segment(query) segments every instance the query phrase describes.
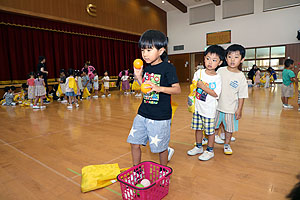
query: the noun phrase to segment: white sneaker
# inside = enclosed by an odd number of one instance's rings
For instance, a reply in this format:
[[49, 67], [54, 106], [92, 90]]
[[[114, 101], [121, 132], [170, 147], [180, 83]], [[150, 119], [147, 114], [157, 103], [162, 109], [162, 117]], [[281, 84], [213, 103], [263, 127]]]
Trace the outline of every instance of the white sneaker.
[[33, 107], [33, 104], [31, 102], [30, 107]]
[[79, 104], [77, 103], [75, 105], [77, 109], [79, 106]]
[[[221, 139], [224, 140], [225, 140], [225, 133], [221, 133], [220, 136]], [[237, 139], [236, 138], [232, 136], [231, 138], [231, 142], [233, 142]]]
[[215, 143], [220, 144], [224, 144], [224, 142], [220, 137], [219, 135], [215, 135]]
[[67, 109], [73, 109], [73, 107], [74, 106], [71, 105], [67, 106]]
[[99, 97], [96, 95], [94, 96], [92, 97], [96, 99]]
[[131, 94], [135, 94], [135, 92], [130, 92]]
[[105, 98], [107, 96], [103, 95], [102, 94], [101, 98]]
[[112, 95], [110, 94], [106, 95], [109, 97]]
[[292, 106], [287, 104], [283, 104], [283, 108], [292, 109], [294, 107]]
[[59, 98], [56, 100], [59, 102], [62, 100]]
[[40, 107], [36, 105], [35, 106], [34, 104], [33, 109], [39, 109]]
[[191, 156], [192, 156], [203, 153], [203, 147], [199, 148], [195, 146], [192, 150], [187, 151], [187, 154]]
[[229, 155], [233, 154], [232, 153], [232, 150], [230, 145], [225, 146], [224, 144], [224, 154]]
[[67, 100], [63, 100], [63, 101], [60, 102], [64, 104], [68, 103], [68, 101]]
[[203, 154], [198, 157], [199, 160], [204, 161], [210, 160], [210, 159], [214, 157], [214, 152], [210, 152], [205, 150]]
[[300, 107], [299, 106], [298, 111], [300, 111]]
[[135, 97], [139, 97], [139, 94], [137, 93], [136, 92]]
[[202, 140], [202, 145], [207, 145], [208, 143], [208, 139], [204, 138]]
[[47, 107], [45, 106], [40, 106], [40, 109], [45, 109]]
[[173, 155], [175, 150], [173, 148], [169, 147], [168, 148], [168, 161], [170, 161]]

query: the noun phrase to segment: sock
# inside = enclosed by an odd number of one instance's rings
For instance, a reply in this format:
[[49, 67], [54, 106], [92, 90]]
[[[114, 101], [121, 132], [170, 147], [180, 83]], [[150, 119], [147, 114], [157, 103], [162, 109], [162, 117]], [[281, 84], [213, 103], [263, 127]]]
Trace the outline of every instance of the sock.
[[202, 147], [202, 143], [196, 143], [196, 147], [199, 148], [201, 148]]
[[213, 152], [213, 147], [210, 147], [208, 145], [206, 150], [210, 152]]

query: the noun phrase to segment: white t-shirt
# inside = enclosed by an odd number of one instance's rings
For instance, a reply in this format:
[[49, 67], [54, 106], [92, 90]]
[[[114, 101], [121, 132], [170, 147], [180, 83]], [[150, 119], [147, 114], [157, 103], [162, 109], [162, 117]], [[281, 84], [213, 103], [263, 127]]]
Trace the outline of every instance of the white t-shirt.
[[[211, 76], [206, 73], [206, 69], [199, 69], [199, 70], [195, 72], [193, 80], [194, 82], [194, 80], [198, 82], [200, 80], [211, 89], [218, 95], [218, 97], [214, 97], [206, 93], [206, 92], [199, 88], [197, 88], [195, 98], [195, 111], [199, 113], [200, 115], [205, 117], [208, 118], [215, 118], [218, 102], [217, 100], [221, 92], [221, 77], [219, 74]], [[201, 72], [201, 77], [200, 75]]]
[[123, 81], [127, 81], [129, 77], [130, 76], [125, 75], [121, 77], [122, 82]]
[[236, 111], [238, 107], [238, 99], [241, 98], [248, 98], [248, 88], [247, 81], [243, 73], [241, 72], [237, 72], [237, 73], [229, 71], [226, 67], [222, 67], [216, 72], [221, 75], [222, 81], [222, 90], [220, 95], [219, 102], [217, 109], [218, 110], [225, 113], [229, 113], [234, 114]]
[[107, 88], [109, 87], [109, 80], [110, 80], [109, 76], [105, 76], [101, 79], [104, 81], [104, 87]]
[[98, 88], [99, 87], [98, 76], [97, 74], [96, 76], [94, 76], [93, 80], [94, 80], [93, 84], [94, 88]]

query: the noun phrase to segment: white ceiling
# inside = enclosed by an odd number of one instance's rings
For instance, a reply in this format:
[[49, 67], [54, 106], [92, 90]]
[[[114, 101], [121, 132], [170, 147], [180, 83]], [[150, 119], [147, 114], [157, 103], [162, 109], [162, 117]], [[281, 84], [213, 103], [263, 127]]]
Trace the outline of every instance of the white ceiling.
[[[172, 5], [166, 0], [163, 1], [166, 3], [162, 3], [162, 0], [147, 0], [163, 10], [167, 12], [170, 11], [176, 10], [177, 8]], [[181, 2], [186, 6], [189, 7], [197, 5], [200, 5], [205, 3], [212, 2], [211, 0], [178, 0]]]

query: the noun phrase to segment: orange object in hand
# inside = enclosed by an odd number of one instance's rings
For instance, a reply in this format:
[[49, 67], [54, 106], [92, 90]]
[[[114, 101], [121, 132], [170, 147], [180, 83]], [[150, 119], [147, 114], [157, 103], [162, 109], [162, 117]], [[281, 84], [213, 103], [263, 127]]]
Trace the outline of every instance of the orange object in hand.
[[135, 59], [133, 63], [134, 67], [134, 68], [138, 69], [142, 69], [141, 68], [143, 65], [143, 61], [140, 59]]
[[[141, 87], [141, 91], [145, 94], [152, 90], [151, 85], [149, 84], [142, 83]], [[145, 88], [145, 87], [149, 87], [150, 88]]]

